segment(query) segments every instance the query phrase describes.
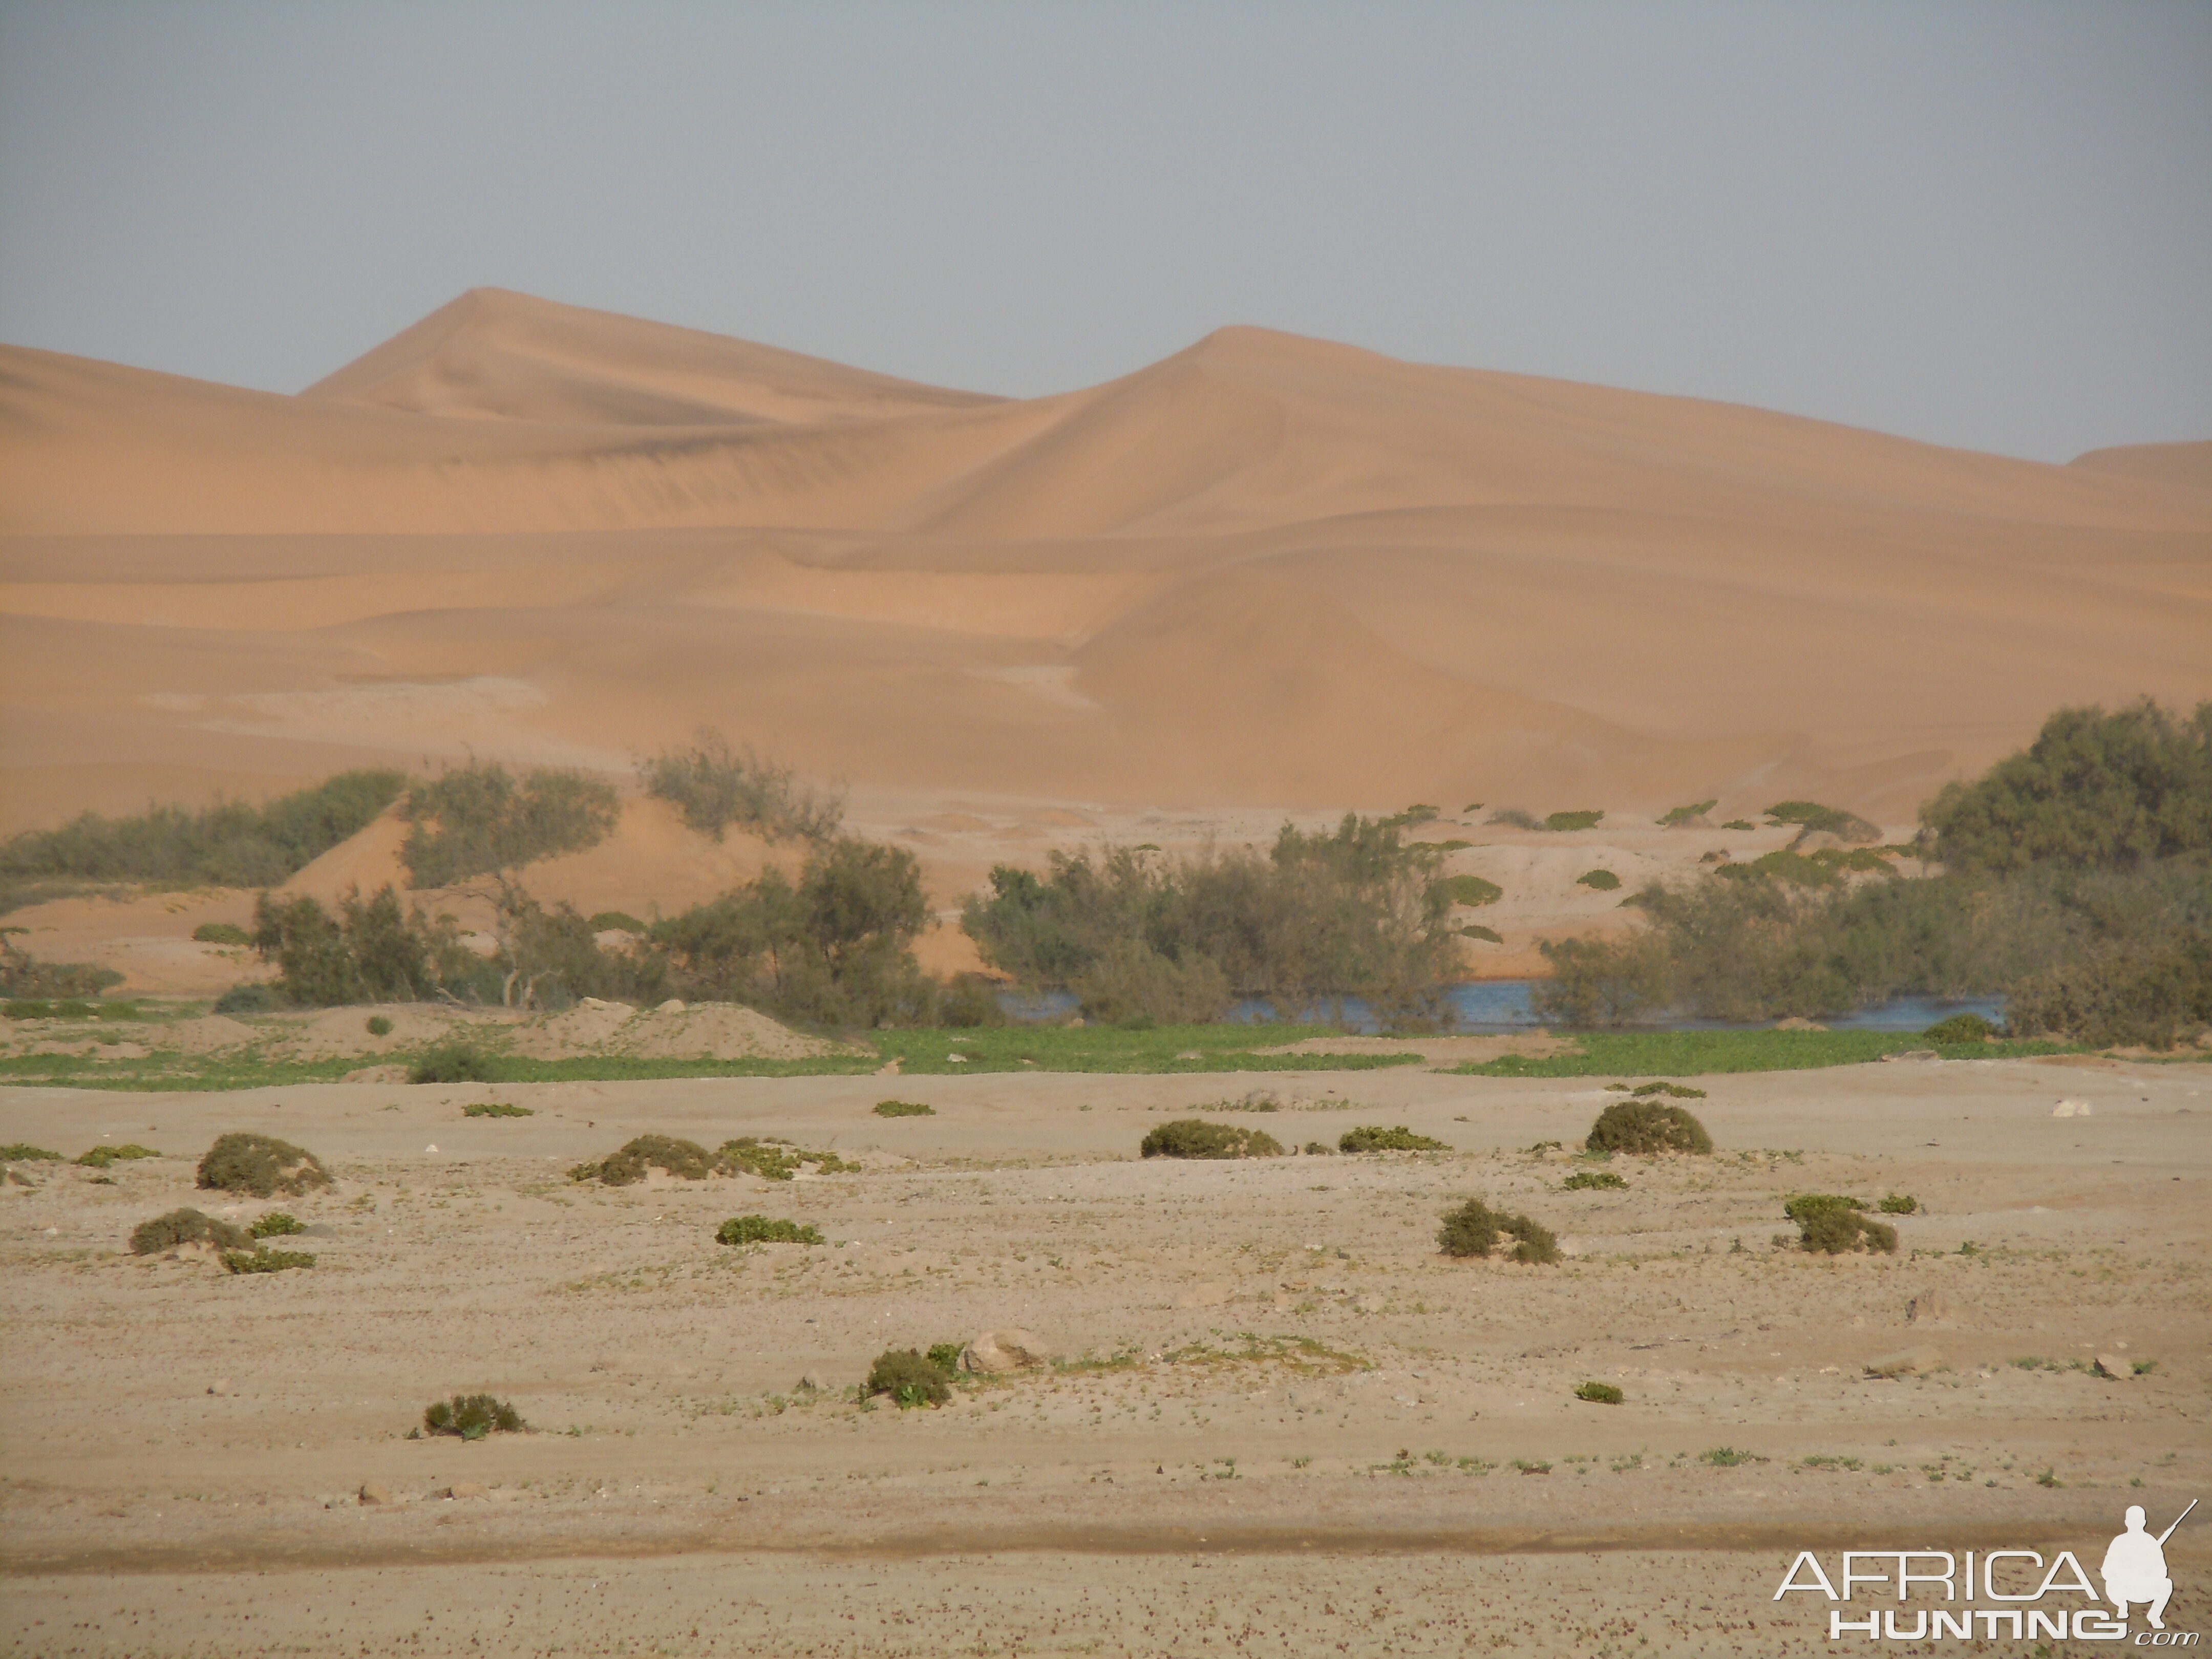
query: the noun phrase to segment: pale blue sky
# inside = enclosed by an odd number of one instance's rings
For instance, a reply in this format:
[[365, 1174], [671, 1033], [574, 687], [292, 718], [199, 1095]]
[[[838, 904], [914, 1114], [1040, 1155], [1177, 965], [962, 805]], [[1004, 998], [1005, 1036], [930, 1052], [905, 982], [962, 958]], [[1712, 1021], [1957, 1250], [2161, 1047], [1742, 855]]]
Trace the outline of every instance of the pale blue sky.
[[1126, 374], [1228, 322], [1263, 324], [1407, 356], [1737, 400], [1978, 448], [2059, 460], [2096, 445], [2212, 436], [2212, 4], [1755, 4], [842, 3], [172, 3], [0, 0], [0, 338], [270, 389], [296, 390], [471, 286], [486, 283], [757, 339], [927, 380], [1026, 395]]

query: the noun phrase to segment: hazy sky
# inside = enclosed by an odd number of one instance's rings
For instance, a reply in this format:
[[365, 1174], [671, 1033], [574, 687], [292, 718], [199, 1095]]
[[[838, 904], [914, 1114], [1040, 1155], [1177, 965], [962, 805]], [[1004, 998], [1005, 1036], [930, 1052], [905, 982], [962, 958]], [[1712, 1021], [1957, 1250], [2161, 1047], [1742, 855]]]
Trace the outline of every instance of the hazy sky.
[[1126, 374], [1228, 322], [1259, 323], [1415, 358], [1727, 398], [1980, 448], [2060, 460], [2096, 445], [2212, 436], [2212, 5], [1469, 3], [808, 4], [131, 3], [0, 0], [0, 339], [271, 389], [296, 390], [472, 285], [495, 285], [772, 343], [921, 380], [1018, 394], [1060, 390]]

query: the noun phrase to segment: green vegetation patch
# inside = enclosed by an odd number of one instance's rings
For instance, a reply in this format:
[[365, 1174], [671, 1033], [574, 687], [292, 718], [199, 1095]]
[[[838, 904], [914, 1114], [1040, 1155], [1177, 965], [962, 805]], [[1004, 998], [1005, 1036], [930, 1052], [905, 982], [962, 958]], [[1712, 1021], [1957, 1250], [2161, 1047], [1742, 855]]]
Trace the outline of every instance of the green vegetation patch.
[[[893, 1030], [872, 1032], [869, 1038], [884, 1059], [898, 1059], [903, 1074], [933, 1075], [1024, 1071], [1106, 1073], [1166, 1073], [1374, 1069], [1422, 1062], [1418, 1051], [1397, 1054], [1261, 1053], [1255, 1052], [1344, 1034], [1335, 1027], [1311, 1024], [1224, 1024], [1120, 1026], [1014, 1025], [962, 1031]], [[848, 1066], [873, 1071], [883, 1062], [871, 1059]]]
[[1533, 1265], [1557, 1262], [1560, 1258], [1555, 1236], [1542, 1224], [1524, 1215], [1493, 1212], [1479, 1199], [1473, 1198], [1445, 1213], [1437, 1239], [1443, 1254], [1456, 1258], [1486, 1257], [1510, 1240], [1512, 1247], [1505, 1252], [1513, 1261]]
[[1837, 1255], [1859, 1250], [1894, 1254], [1899, 1244], [1895, 1228], [1871, 1219], [1864, 1212], [1868, 1207], [1863, 1200], [1832, 1194], [1796, 1194], [1784, 1201], [1784, 1213], [1800, 1227], [1802, 1248], [1808, 1252]]
[[672, 804], [689, 827], [720, 842], [732, 826], [748, 830], [771, 842], [789, 835], [823, 842], [836, 836], [842, 818], [842, 796], [817, 791], [799, 782], [793, 772], [746, 749], [734, 749], [718, 730], [702, 726], [690, 747], [671, 747], [637, 764], [640, 783], [647, 794]]
[[378, 1037], [387, 1036], [394, 1030], [391, 1018], [381, 1015], [373, 1015], [365, 1021], [365, 1029], [369, 1036]]
[[1627, 1090], [1632, 1099], [1658, 1097], [1681, 1099], [1700, 1099], [1707, 1097], [1706, 1091], [1698, 1088], [1680, 1085], [1664, 1080], [1656, 1080]]
[[1586, 1138], [1585, 1148], [1593, 1152], [1653, 1155], [1665, 1153], [1710, 1154], [1714, 1150], [1711, 1138], [1700, 1121], [1684, 1107], [1653, 1099], [1631, 1099], [1614, 1103], [1603, 1109]]
[[272, 986], [261, 981], [235, 984], [220, 994], [213, 1006], [213, 1012], [225, 1015], [272, 1013], [286, 1006], [284, 997]]
[[1735, 818], [1726, 821], [1721, 827], [1725, 830], [1734, 831], [1753, 831], [1759, 827], [1750, 821], [1743, 818]]
[[1707, 814], [1717, 803], [1717, 799], [1677, 806], [1670, 809], [1656, 821], [1662, 827], [1680, 827], [1699, 824]]
[[229, 946], [246, 946], [251, 943], [251, 934], [246, 929], [234, 923], [211, 921], [198, 925], [191, 935], [193, 941]]
[[811, 1224], [752, 1214], [731, 1218], [721, 1224], [715, 1235], [717, 1242], [726, 1246], [771, 1243], [821, 1245], [827, 1242], [817, 1228]]
[[0, 1146], [0, 1162], [27, 1162], [35, 1161], [62, 1162], [64, 1154], [27, 1143], [18, 1142]]
[[889, 1395], [901, 1408], [941, 1404], [951, 1396], [946, 1376], [940, 1368], [917, 1349], [885, 1349], [873, 1362], [864, 1385], [864, 1393], [869, 1396]]
[[1801, 836], [1826, 832], [1850, 842], [1870, 842], [1880, 841], [1879, 828], [1856, 814], [1811, 801], [1790, 800], [1775, 804], [1765, 809], [1765, 815], [1773, 824], [1796, 824], [1801, 827]]
[[1504, 941], [1503, 935], [1492, 928], [1481, 925], [1465, 925], [1455, 930], [1460, 936], [1491, 943], [1502, 945]]
[[1503, 896], [1502, 887], [1479, 876], [1469, 874], [1460, 874], [1444, 878], [1434, 884], [1431, 890], [1439, 894], [1450, 904], [1468, 908], [1478, 908], [1497, 902]]
[[118, 1162], [160, 1158], [165, 1154], [134, 1142], [113, 1146], [96, 1146], [73, 1161], [79, 1165], [104, 1170]]
[[536, 769], [518, 778], [496, 761], [475, 761], [409, 789], [402, 809], [411, 827], [400, 851], [416, 889], [447, 886], [471, 877], [514, 869], [550, 855], [587, 850], [613, 830], [619, 818], [619, 798], [612, 785], [568, 769]]
[[1386, 1127], [1379, 1126], [1364, 1126], [1346, 1131], [1340, 1137], [1339, 1150], [1346, 1154], [1382, 1152], [1447, 1152], [1452, 1150], [1445, 1142], [1412, 1132], [1404, 1125]]
[[327, 1169], [316, 1155], [279, 1139], [252, 1133], [231, 1133], [219, 1137], [198, 1166], [197, 1184], [199, 1188], [265, 1199], [281, 1193], [295, 1198], [333, 1184]]
[[622, 931], [641, 936], [647, 933], [647, 924], [626, 912], [616, 908], [594, 913], [587, 920], [587, 925], [594, 933], [607, 931]]
[[657, 1168], [675, 1179], [703, 1180], [718, 1171], [720, 1161], [702, 1146], [687, 1139], [652, 1133], [635, 1137], [605, 1158], [575, 1165], [568, 1172], [574, 1182], [596, 1181], [609, 1186], [623, 1186], [644, 1180], [649, 1169]]
[[1572, 832], [1595, 828], [1606, 816], [1602, 811], [1578, 810], [1551, 812], [1544, 818], [1543, 826], [1547, 830], [1556, 832]]
[[1626, 1190], [1629, 1185], [1620, 1175], [1608, 1170], [1581, 1170], [1571, 1175], [1562, 1184], [1562, 1189], [1568, 1191], [1599, 1189], [1608, 1190]]
[[250, 1230], [254, 1238], [298, 1235], [307, 1232], [307, 1226], [289, 1212], [278, 1211], [264, 1213], [252, 1223]]
[[312, 1268], [316, 1265], [317, 1256], [313, 1253], [262, 1247], [252, 1249], [237, 1249], [223, 1251], [222, 1257], [224, 1267], [234, 1275], [278, 1272], [297, 1268]]
[[1145, 1136], [1140, 1146], [1141, 1157], [1198, 1159], [1224, 1159], [1281, 1156], [1285, 1151], [1279, 1142], [1262, 1130], [1190, 1118], [1173, 1121], [1156, 1127]]
[[[1930, 1046], [1917, 1034], [1859, 1030], [1768, 1030], [1593, 1031], [1578, 1034], [1574, 1050], [1540, 1056], [1514, 1054], [1451, 1068], [1455, 1074], [1534, 1078], [1674, 1076], [1808, 1069], [1879, 1060], [1885, 1054]], [[2012, 1057], [2070, 1052], [2075, 1046], [2055, 1042], [2012, 1042], [1963, 1048], [1946, 1056]]]
[[830, 1152], [810, 1152], [775, 1138], [742, 1137], [725, 1142], [716, 1153], [717, 1164], [726, 1173], [748, 1173], [773, 1181], [790, 1181], [810, 1163], [819, 1175], [862, 1172], [862, 1166]]
[[1576, 1398], [1587, 1402], [1615, 1405], [1623, 1403], [1625, 1396], [1620, 1387], [1595, 1381], [1587, 1381], [1576, 1390]]
[[885, 1099], [878, 1102], [872, 1109], [873, 1114], [883, 1118], [934, 1115], [934, 1108], [927, 1103], [895, 1099]]
[[1884, 1195], [1878, 1206], [1881, 1212], [1887, 1214], [1914, 1214], [1921, 1211], [1919, 1202], [1913, 1195], [1893, 1193]]
[[132, 1254], [142, 1255], [159, 1254], [191, 1244], [206, 1244], [221, 1250], [251, 1249], [253, 1237], [245, 1230], [191, 1207], [181, 1207], [141, 1224], [131, 1233], [129, 1243]]
[[1596, 891], [1616, 891], [1622, 884], [1620, 878], [1613, 872], [1602, 868], [1595, 868], [1584, 872], [1577, 878], [1577, 883]]
[[1921, 1035], [1926, 1041], [1940, 1044], [1984, 1043], [1997, 1036], [1997, 1028], [1980, 1014], [1967, 1012], [1952, 1015], [1927, 1028]]
[[481, 1118], [516, 1118], [534, 1115], [534, 1109], [503, 1102], [471, 1103], [463, 1108], [465, 1116]]
[[430, 1435], [453, 1436], [466, 1440], [480, 1440], [495, 1432], [521, 1432], [527, 1427], [518, 1411], [509, 1404], [488, 1394], [452, 1396], [451, 1400], [434, 1402], [425, 1410], [422, 1428]]
[[501, 1071], [498, 1057], [465, 1036], [456, 1035], [441, 1041], [424, 1051], [409, 1068], [409, 1083], [417, 1085], [501, 1081]]

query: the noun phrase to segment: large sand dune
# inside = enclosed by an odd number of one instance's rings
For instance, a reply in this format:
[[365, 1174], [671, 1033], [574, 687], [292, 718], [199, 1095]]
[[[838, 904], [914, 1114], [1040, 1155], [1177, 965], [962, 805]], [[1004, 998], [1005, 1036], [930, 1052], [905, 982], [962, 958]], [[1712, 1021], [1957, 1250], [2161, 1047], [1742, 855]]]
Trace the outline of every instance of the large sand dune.
[[720, 337], [483, 290], [468, 295], [295, 398], [251, 392], [26, 349], [0, 349], [0, 556], [4, 562], [4, 826], [310, 777], [349, 762], [482, 753], [615, 768], [703, 722], [863, 788], [1142, 806], [1391, 807], [1410, 799], [1650, 810], [1717, 794], [1726, 813], [1808, 793], [1897, 823], [1939, 782], [2015, 746], [2061, 702], [2212, 696], [2212, 507], [2200, 444], [2100, 453], [2067, 468], [1964, 453], [1741, 407], [1395, 361], [1353, 348], [1236, 327], [1105, 386], [1030, 401], [944, 391]]

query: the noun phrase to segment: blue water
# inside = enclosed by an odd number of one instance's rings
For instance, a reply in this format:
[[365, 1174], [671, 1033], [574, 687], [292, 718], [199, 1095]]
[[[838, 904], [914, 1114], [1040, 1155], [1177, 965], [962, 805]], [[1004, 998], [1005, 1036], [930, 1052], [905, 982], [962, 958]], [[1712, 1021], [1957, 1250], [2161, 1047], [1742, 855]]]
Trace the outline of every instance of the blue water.
[[[1466, 982], [1449, 988], [1452, 1031], [1468, 1033], [1506, 1033], [1533, 1029], [1540, 1024], [1530, 1007], [1531, 981], [1523, 979]], [[1951, 1000], [1922, 997], [1905, 997], [1819, 1022], [1834, 1030], [1917, 1032], [1954, 1013], [1972, 1012], [2001, 1024], [2005, 1000], [2000, 996]], [[1013, 1019], [1024, 1022], [1064, 1019], [1077, 1012], [1077, 1000], [1069, 993], [1054, 992], [1030, 998], [1002, 993], [1001, 1002]], [[1316, 1012], [1321, 1020], [1355, 1032], [1372, 1032], [1380, 1029], [1367, 1005], [1357, 998]], [[1683, 1030], [1762, 1029], [1771, 1022], [1735, 1024], [1726, 1022], [1682, 1018], [1656, 1021], [1653, 1029]], [[1266, 1003], [1249, 1000], [1237, 1004], [1228, 1017], [1234, 1021], [1265, 1024], [1276, 1017]]]

